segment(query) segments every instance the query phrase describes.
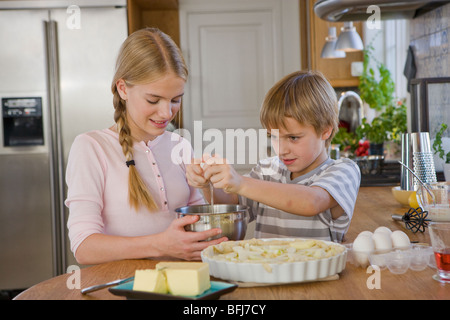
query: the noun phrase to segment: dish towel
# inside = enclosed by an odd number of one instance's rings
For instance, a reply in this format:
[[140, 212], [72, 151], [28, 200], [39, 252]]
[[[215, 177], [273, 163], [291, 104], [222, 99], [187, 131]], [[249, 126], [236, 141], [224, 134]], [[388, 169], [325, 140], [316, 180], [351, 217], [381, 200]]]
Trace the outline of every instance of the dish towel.
[[407, 91], [410, 92], [410, 85], [411, 79], [415, 78], [417, 69], [416, 68], [414, 54], [412, 46], [410, 45], [408, 49], [408, 51], [405, 65], [404, 70], [404, 74], [407, 79]]

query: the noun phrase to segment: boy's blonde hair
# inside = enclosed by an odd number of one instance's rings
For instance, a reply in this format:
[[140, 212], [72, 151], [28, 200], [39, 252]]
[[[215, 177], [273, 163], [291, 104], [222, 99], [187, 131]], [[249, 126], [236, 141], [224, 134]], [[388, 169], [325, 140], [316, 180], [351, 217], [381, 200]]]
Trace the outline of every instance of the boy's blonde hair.
[[268, 130], [273, 129], [286, 128], [284, 121], [286, 117], [290, 117], [296, 120], [301, 124], [308, 124], [313, 126], [317, 134], [321, 135], [328, 127], [332, 127], [332, 133], [326, 141], [326, 146], [328, 147], [333, 137], [337, 131], [339, 122], [338, 117], [338, 109], [337, 96], [335, 91], [322, 73], [315, 71], [297, 71], [286, 76], [276, 83], [268, 92], [265, 97], [260, 114], [260, 120], [263, 126]]
[[[186, 81], [188, 76], [188, 72], [182, 55], [178, 47], [170, 37], [156, 28], [145, 28], [132, 33], [123, 43], [119, 52], [116, 64], [116, 69], [111, 88], [113, 95], [113, 103], [115, 110], [114, 117], [118, 130], [120, 143], [127, 162], [133, 161], [133, 141], [127, 119], [126, 105], [126, 101], [120, 97], [116, 84], [118, 80], [123, 79], [127, 86], [141, 85], [156, 81], [164, 77], [167, 73], [172, 72]], [[135, 166], [127, 164], [129, 167], [129, 204], [137, 210], [142, 204], [151, 211], [156, 211], [158, 207], [146, 185], [141, 178]]]

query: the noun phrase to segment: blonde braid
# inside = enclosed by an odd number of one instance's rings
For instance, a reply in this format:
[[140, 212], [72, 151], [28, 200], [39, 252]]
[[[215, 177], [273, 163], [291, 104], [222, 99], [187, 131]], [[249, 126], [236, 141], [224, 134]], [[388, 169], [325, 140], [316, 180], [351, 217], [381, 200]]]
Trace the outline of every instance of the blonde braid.
[[[119, 134], [119, 143], [120, 143], [127, 162], [133, 160], [133, 140], [130, 134], [130, 130], [128, 126], [126, 114], [126, 102], [120, 98], [120, 96], [115, 85], [114, 85], [112, 89], [114, 95], [113, 99], [114, 109], [115, 107], [114, 119], [117, 125], [117, 129]], [[128, 183], [129, 187], [129, 200], [130, 206], [138, 210], [141, 204], [142, 205], [152, 212], [159, 209], [146, 185], [140, 176], [133, 162], [133, 165], [129, 165], [129, 179]]]
[[116, 85], [117, 81], [121, 79], [126, 82], [126, 85], [131, 87], [135, 85], [146, 84], [159, 80], [170, 72], [174, 73], [182, 79], [187, 80], [188, 72], [181, 52], [176, 44], [170, 37], [159, 30], [154, 28], [146, 28], [134, 32], [123, 43], [116, 61], [116, 68], [111, 87], [113, 95], [113, 102], [115, 110], [114, 117], [119, 135], [119, 141], [126, 159], [126, 164], [129, 168], [129, 201], [131, 206], [137, 209], [142, 205], [152, 212], [159, 210], [148, 188], [140, 176], [134, 164], [133, 153], [133, 141], [127, 119], [126, 102], [121, 98]]

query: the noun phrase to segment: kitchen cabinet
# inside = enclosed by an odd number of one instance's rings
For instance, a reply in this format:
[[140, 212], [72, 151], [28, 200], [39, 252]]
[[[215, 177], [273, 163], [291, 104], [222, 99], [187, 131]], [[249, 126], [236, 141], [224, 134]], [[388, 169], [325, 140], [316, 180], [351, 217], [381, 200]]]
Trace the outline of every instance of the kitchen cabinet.
[[[302, 43], [308, 45], [308, 67], [311, 69], [321, 71], [329, 80], [333, 87], [357, 87], [359, 83], [359, 76], [351, 76], [351, 66], [352, 62], [363, 61], [363, 51], [347, 53], [345, 58], [331, 59], [324, 59], [320, 57], [323, 46], [328, 33], [328, 27], [335, 27], [339, 36], [341, 27], [343, 27], [343, 22], [337, 23], [328, 22], [319, 18], [314, 12], [313, 6], [315, 1], [309, 0], [302, 8], [306, 13], [300, 27], [309, 30], [308, 34], [303, 38]], [[357, 31], [362, 38], [362, 30], [362, 26], [363, 22], [354, 22]], [[305, 61], [302, 65], [306, 66]]]
[[[127, 0], [128, 14], [128, 33], [130, 34], [137, 30], [147, 27], [154, 27], [159, 29], [170, 36], [179, 47], [180, 45], [180, 35], [179, 14], [178, 9], [179, 7], [178, 0]], [[174, 125], [179, 128], [183, 122], [182, 115], [182, 110], [180, 110], [178, 115], [174, 120]]]
[[146, 27], [156, 27], [172, 37], [175, 42], [179, 45], [180, 34], [179, 27], [178, 0], [127, 0], [128, 12], [128, 31], [131, 33], [139, 29]]

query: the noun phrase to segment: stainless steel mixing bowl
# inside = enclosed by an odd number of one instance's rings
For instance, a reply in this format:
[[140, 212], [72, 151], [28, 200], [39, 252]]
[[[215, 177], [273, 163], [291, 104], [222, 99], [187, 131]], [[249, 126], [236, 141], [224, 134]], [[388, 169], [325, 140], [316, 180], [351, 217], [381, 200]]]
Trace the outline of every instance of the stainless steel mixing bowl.
[[205, 240], [207, 241], [225, 236], [230, 240], [240, 240], [244, 239], [249, 218], [248, 207], [249, 206], [224, 204], [218, 204], [214, 205], [198, 205], [181, 207], [176, 209], [178, 219], [186, 215], [197, 215], [201, 217], [196, 223], [188, 225], [184, 228], [188, 231], [203, 231], [215, 228], [220, 228], [223, 233]]

